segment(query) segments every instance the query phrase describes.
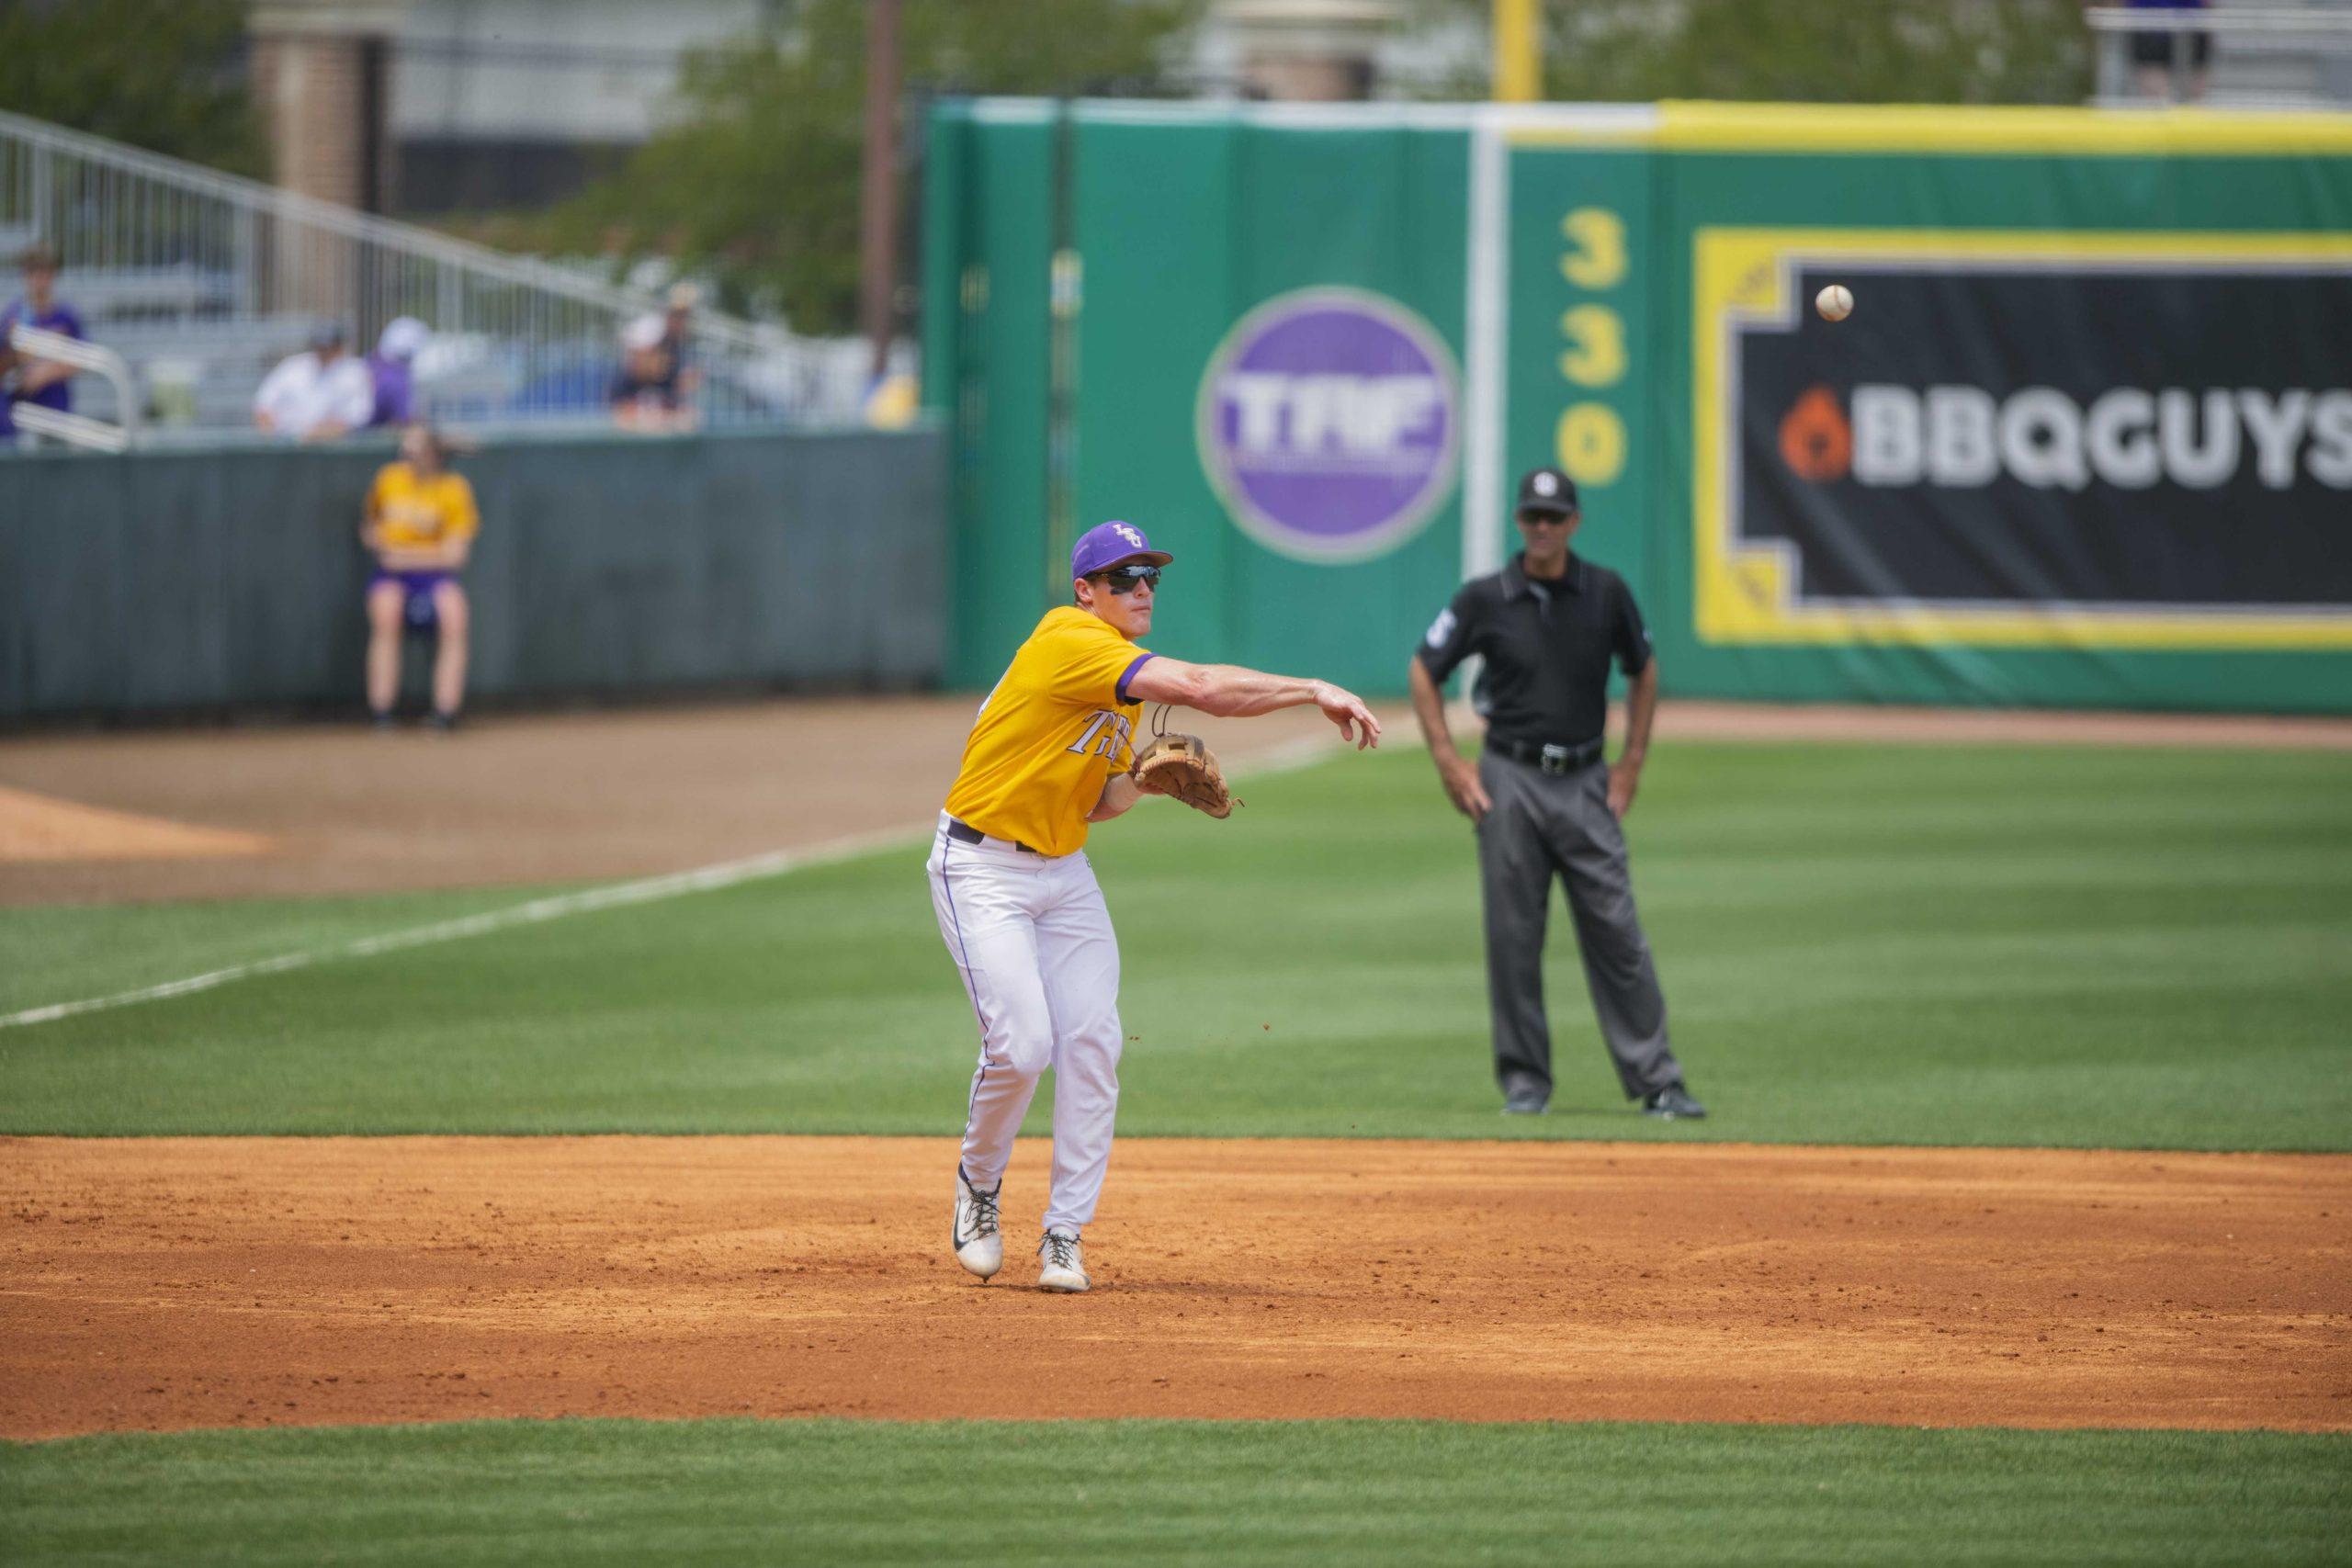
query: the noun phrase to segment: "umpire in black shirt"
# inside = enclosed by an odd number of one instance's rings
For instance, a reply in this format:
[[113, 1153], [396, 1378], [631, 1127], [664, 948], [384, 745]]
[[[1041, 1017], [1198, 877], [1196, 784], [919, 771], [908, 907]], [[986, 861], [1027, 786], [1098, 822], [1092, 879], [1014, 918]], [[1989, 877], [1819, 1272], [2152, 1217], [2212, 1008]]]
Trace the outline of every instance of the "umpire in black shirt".
[[[1410, 664], [1409, 681], [1418, 716], [1448, 795], [1477, 827], [1496, 1068], [1508, 1112], [1542, 1113], [1554, 1083], [1541, 964], [1553, 878], [1564, 882], [1596, 1014], [1626, 1095], [1650, 1114], [1671, 1120], [1706, 1114], [1688, 1091], [1668, 1038], [1665, 1003], [1632, 894], [1627, 852], [1619, 819], [1632, 807], [1652, 728], [1658, 683], [1647, 634], [1629, 590], [1616, 574], [1568, 552], [1580, 518], [1574, 482], [1557, 469], [1534, 468], [1520, 481], [1516, 517], [1527, 547], [1498, 573], [1466, 582], [1431, 626]], [[1489, 724], [1483, 754], [1475, 766], [1457, 751], [1446, 722], [1441, 684], [1473, 653], [1485, 660], [1473, 702]], [[1631, 680], [1627, 739], [1616, 766], [1603, 765], [1608, 671], [1612, 655]]]

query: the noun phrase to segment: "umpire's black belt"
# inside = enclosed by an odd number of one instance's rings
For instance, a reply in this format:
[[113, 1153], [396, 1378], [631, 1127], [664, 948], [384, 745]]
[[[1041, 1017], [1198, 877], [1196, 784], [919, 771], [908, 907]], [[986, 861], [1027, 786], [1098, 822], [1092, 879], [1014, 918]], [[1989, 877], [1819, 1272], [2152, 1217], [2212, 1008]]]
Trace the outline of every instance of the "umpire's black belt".
[[1579, 771], [1600, 760], [1605, 747], [1601, 737], [1576, 746], [1524, 743], [1489, 735], [1484, 745], [1487, 751], [1511, 761], [1535, 767], [1547, 775], [1563, 775]]
[[950, 818], [945, 829], [947, 836], [954, 840], [977, 845], [990, 841], [1007, 844], [1024, 852], [1040, 853], [1030, 846], [1014, 840], [991, 840], [981, 832], [960, 820]]

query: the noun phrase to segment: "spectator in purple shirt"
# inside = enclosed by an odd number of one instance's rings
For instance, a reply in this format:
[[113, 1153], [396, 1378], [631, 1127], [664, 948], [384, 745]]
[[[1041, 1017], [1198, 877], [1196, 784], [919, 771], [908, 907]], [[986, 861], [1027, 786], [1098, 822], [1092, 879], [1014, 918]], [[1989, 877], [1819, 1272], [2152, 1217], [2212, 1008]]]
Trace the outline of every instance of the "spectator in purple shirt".
[[[0, 339], [5, 339], [16, 326], [24, 325], [80, 340], [86, 336], [79, 316], [56, 298], [55, 287], [59, 267], [55, 253], [38, 243], [24, 254], [21, 264], [25, 286], [24, 294], [0, 311]], [[15, 400], [63, 412], [70, 411], [72, 367], [27, 355], [20, 357], [13, 392]], [[5, 398], [0, 398], [0, 438], [14, 438], [16, 430]]]
[[370, 427], [406, 425], [415, 418], [413, 374], [414, 361], [431, 337], [429, 330], [419, 319], [404, 316], [390, 321], [381, 333], [377, 350], [367, 359], [374, 388], [374, 404]]

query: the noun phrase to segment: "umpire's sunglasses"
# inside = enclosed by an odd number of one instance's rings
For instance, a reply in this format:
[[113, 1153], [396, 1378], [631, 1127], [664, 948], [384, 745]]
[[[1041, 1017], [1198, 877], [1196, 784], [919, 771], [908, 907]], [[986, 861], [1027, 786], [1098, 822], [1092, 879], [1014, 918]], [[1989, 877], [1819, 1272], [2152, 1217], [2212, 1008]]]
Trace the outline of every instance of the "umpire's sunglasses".
[[1117, 567], [1095, 575], [1106, 585], [1114, 596], [1124, 595], [1131, 592], [1139, 584], [1151, 585], [1155, 590], [1161, 576], [1161, 568], [1150, 565], [1131, 565]]

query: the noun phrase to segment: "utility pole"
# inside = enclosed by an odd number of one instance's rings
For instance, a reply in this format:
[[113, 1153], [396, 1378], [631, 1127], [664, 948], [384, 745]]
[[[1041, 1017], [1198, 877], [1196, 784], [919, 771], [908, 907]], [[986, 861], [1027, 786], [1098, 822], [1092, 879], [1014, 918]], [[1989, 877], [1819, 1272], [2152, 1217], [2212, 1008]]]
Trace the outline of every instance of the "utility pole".
[[860, 325], [870, 344], [870, 376], [878, 378], [886, 367], [893, 326], [893, 303], [898, 272], [897, 126], [899, 67], [899, 0], [868, 0], [861, 229]]

